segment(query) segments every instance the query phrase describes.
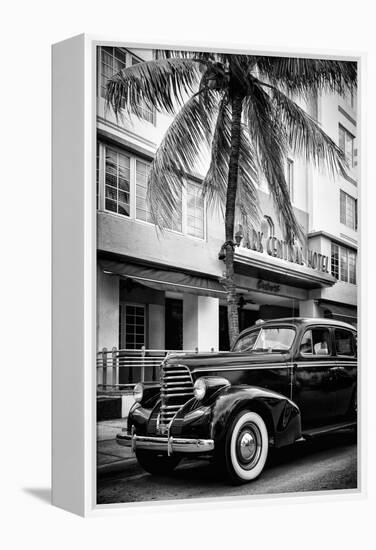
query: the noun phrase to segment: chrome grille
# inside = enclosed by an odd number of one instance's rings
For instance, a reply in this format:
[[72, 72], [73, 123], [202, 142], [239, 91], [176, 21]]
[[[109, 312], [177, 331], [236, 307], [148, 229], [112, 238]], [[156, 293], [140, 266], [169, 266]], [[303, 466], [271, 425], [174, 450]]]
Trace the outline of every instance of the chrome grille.
[[159, 422], [159, 428], [161, 433], [165, 433], [168, 429], [170, 423], [177, 412], [187, 401], [193, 397], [193, 384], [191, 375], [189, 369], [183, 365], [171, 365], [164, 363], [161, 367], [161, 404]]

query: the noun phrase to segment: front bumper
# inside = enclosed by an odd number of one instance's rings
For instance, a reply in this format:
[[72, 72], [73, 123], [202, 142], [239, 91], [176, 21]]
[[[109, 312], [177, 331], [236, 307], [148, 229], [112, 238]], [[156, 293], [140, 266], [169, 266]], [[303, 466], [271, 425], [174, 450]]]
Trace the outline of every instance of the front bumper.
[[200, 454], [214, 450], [214, 440], [210, 439], [195, 439], [168, 437], [140, 436], [135, 434], [130, 434], [120, 433], [116, 436], [116, 440], [119, 445], [131, 447], [132, 451], [141, 450], [159, 451], [166, 452], [169, 456], [175, 453]]

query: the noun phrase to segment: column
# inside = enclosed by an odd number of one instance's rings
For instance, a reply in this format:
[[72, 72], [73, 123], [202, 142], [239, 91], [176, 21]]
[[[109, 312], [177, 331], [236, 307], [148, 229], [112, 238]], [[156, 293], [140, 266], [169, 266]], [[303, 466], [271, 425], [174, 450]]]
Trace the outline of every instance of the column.
[[188, 294], [184, 294], [183, 303], [183, 346], [184, 350], [194, 350], [197, 346], [200, 351], [210, 351], [211, 349], [218, 350], [219, 338], [219, 300], [216, 298]]
[[157, 304], [149, 304], [148, 337], [148, 349], [165, 349], [165, 306]]
[[320, 309], [315, 300], [310, 299], [312, 300], [300, 301], [299, 304], [299, 315], [302, 317], [312, 317], [314, 318], [321, 317], [321, 314]]
[[[98, 267], [97, 276], [97, 348], [99, 352], [105, 346], [109, 351], [114, 347], [118, 348], [119, 344], [119, 277], [106, 274]], [[115, 369], [108, 369], [107, 374], [107, 384], [112, 384], [116, 377], [113, 377]], [[103, 382], [103, 377], [102, 369], [98, 369], [98, 383]], [[109, 354], [107, 357], [110, 358]]]

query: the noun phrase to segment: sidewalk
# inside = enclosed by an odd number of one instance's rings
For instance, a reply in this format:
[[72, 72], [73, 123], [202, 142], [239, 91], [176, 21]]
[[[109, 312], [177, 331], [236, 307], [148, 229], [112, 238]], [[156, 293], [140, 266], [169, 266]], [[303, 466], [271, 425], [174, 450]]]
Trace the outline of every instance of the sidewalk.
[[122, 431], [122, 429], [126, 427], [126, 419], [122, 419], [102, 421], [97, 423], [97, 473], [100, 475], [106, 473], [123, 470], [130, 462], [128, 461], [136, 461], [135, 457], [131, 452], [130, 448], [121, 446], [116, 443], [116, 434]]

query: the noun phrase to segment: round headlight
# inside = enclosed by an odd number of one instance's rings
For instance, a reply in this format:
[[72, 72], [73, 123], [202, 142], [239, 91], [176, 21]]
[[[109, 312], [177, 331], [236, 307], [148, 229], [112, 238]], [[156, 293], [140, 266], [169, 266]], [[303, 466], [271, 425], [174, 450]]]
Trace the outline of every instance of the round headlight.
[[141, 383], [137, 383], [134, 388], [133, 392], [133, 396], [136, 402], [141, 402], [141, 401], [143, 397], [143, 384]]
[[202, 400], [204, 397], [206, 393], [206, 384], [204, 379], [200, 378], [195, 381], [194, 388], [193, 387], [194, 397], [198, 400]]

